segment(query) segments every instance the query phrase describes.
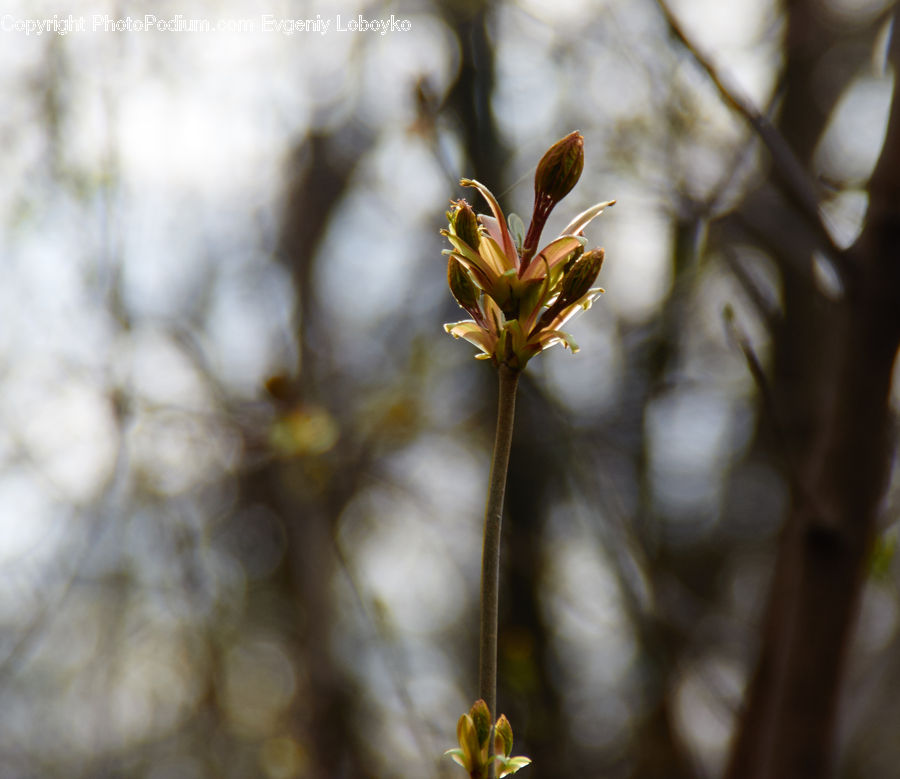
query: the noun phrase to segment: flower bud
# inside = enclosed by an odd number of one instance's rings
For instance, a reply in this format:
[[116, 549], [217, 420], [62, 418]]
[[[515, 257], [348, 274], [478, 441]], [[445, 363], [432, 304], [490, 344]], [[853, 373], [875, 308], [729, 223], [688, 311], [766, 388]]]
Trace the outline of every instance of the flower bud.
[[513, 734], [511, 726], [505, 715], [501, 714], [500, 718], [497, 720], [495, 728], [495, 754], [507, 757], [511, 756], [513, 745]]
[[577, 301], [589, 291], [596, 279], [603, 263], [604, 249], [596, 249], [582, 255], [569, 270], [562, 279], [559, 300], [561, 308]]
[[584, 140], [581, 134], [575, 131], [555, 143], [544, 155], [538, 164], [535, 177], [535, 198], [548, 197], [554, 204], [565, 197], [579, 180], [584, 166]]
[[571, 253], [565, 262], [563, 275], [567, 274], [584, 253], [584, 246], [579, 244]]
[[478, 231], [477, 218], [474, 211], [465, 199], [461, 199], [454, 202], [455, 207], [451, 214], [451, 219], [455, 233], [458, 237], [467, 243], [471, 247], [477, 251], [480, 243], [480, 236]]
[[448, 263], [448, 285], [454, 297], [461, 307], [469, 311], [476, 309], [479, 296], [479, 289], [461, 262], [452, 256]]
[[522, 247], [520, 274], [526, 269], [537, 248], [546, 221], [556, 204], [568, 194], [580, 178], [584, 165], [584, 138], [576, 131], [555, 143], [544, 155], [538, 164], [535, 176], [535, 198], [532, 219]]
[[482, 746], [488, 743], [491, 730], [490, 712], [486, 703], [483, 699], [479, 699], [471, 708], [469, 714], [473, 721], [479, 744]]

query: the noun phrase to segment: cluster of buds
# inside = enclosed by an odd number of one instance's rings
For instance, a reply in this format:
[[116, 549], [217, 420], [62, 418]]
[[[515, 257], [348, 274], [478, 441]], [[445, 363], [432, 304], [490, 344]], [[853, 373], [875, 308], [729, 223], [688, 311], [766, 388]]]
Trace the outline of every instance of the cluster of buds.
[[[490, 711], [484, 700], [478, 700], [468, 712], [460, 717], [457, 728], [457, 736], [460, 747], [448, 750], [445, 754], [450, 756], [469, 773], [470, 779], [487, 779], [490, 775], [490, 767], [493, 762], [497, 779], [511, 775], [532, 762], [529, 758], [522, 756], [512, 757], [513, 734], [511, 726], [505, 715], [501, 715], [492, 728]], [[493, 750], [489, 749], [492, 733], [493, 735]]]
[[552, 241], [538, 252], [541, 234], [552, 209], [576, 185], [584, 166], [583, 137], [575, 131], [551, 146], [538, 164], [535, 179], [535, 200], [531, 222], [526, 233], [522, 220], [512, 213], [507, 222], [495, 196], [480, 182], [462, 178], [461, 185], [477, 189], [489, 205], [492, 215], [477, 215], [465, 200], [453, 201], [447, 215], [450, 227], [442, 232], [449, 240], [448, 284], [455, 299], [473, 319], [444, 325], [446, 332], [469, 341], [482, 351], [476, 356], [518, 371], [537, 353], [559, 342], [574, 352], [578, 349], [570, 335], [558, 329], [580, 310], [586, 309], [603, 290], [594, 286], [604, 258], [604, 249], [585, 250], [584, 228], [615, 200], [598, 203], [579, 215]]

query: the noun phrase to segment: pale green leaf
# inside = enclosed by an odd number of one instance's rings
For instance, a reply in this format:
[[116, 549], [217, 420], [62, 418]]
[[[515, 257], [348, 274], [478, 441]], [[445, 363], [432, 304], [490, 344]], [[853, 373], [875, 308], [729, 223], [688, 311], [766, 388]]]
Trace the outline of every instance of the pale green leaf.
[[517, 250], [521, 251], [524, 242], [526, 231], [524, 223], [520, 217], [514, 213], [510, 213], [508, 219], [509, 229], [515, 244]]

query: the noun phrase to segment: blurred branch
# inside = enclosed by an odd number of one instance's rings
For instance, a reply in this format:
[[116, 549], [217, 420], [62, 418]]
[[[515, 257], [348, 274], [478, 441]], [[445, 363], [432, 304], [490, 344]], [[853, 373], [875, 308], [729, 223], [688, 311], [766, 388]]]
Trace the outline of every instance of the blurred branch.
[[900, 92], [896, 83], [900, 74], [900, 2], [894, 5], [892, 38], [888, 55], [889, 62], [894, 71], [894, 91], [885, 139], [880, 156], [869, 182], [869, 208], [864, 229], [850, 253], [862, 267], [872, 285], [871, 292], [883, 306], [886, 317], [884, 324], [890, 337], [896, 338], [900, 325], [900, 264], [897, 260], [897, 248], [900, 244]]
[[448, 185], [452, 188], [458, 187], [459, 172], [454, 173], [452, 160], [443, 140], [440, 124], [440, 117], [445, 108], [446, 98], [439, 100], [433, 86], [426, 76], [420, 76], [413, 87], [416, 110], [416, 118], [406, 132], [410, 135], [418, 135], [427, 146], [431, 152], [447, 180]]
[[735, 255], [735, 251], [728, 251], [725, 256], [727, 266], [738, 282], [770, 332], [774, 332], [780, 324], [783, 317], [777, 306], [766, 297], [756, 280], [752, 278], [745, 266]]
[[[370, 600], [364, 595], [363, 588], [348, 556], [341, 544], [337, 534], [333, 534], [332, 539], [335, 557], [353, 596], [364, 622], [370, 624], [373, 634], [373, 644], [382, 655], [395, 693], [406, 714], [406, 720], [414, 741], [419, 744], [424, 744], [430, 740], [430, 734], [423, 726], [423, 720], [408, 689], [408, 680], [401, 671], [405, 669], [403, 660], [394, 649], [396, 638], [391, 631], [388, 616], [378, 602]], [[436, 742], [425, 751], [438, 753], [439, 747]]]
[[[900, 92], [895, 82], [884, 146], [869, 183], [869, 210], [862, 233], [845, 257], [857, 271], [853, 288], [830, 313], [827, 372], [811, 375], [802, 388], [802, 401], [815, 409], [814, 428], [800, 465], [807, 490], [795, 490], [790, 514], [784, 527], [764, 622], [762, 644], [738, 722], [726, 777], [730, 779], [762, 779], [775, 776], [825, 777], [833, 772], [839, 698], [877, 522], [896, 447], [890, 399], [894, 366], [900, 340], [900, 265], [897, 261], [900, 229]], [[823, 337], [821, 328], [813, 329], [802, 346], [811, 351]], [[900, 43], [894, 39], [890, 57], [895, 68], [900, 68]], [[816, 395], [818, 384], [825, 380], [833, 385], [825, 397]], [[900, 7], [894, 6], [895, 25], [900, 19]]]
[[490, 101], [496, 84], [493, 46], [487, 31], [489, 16], [497, 8], [482, 0], [471, 3], [445, 3], [438, 6], [446, 22], [456, 33], [460, 48], [461, 59], [457, 75], [448, 92], [443, 106], [454, 114], [464, 149], [469, 158], [467, 169], [473, 171], [476, 179], [491, 182], [504, 182], [507, 178], [504, 170], [505, 154]]
[[656, 0], [671, 31], [710, 78], [723, 101], [746, 120], [760, 138], [772, 156], [776, 176], [785, 192], [815, 230], [818, 241], [834, 263], [844, 282], [849, 285], [853, 278], [853, 269], [846, 261], [840, 248], [836, 246], [819, 209], [819, 198], [813, 182], [783, 136], [767, 117], [762, 113], [734, 85], [729, 84], [710, 59], [687, 34], [664, 0]]
[[352, 175], [374, 141], [374, 134], [370, 128], [358, 122], [350, 122], [333, 130], [313, 131], [301, 140], [291, 152], [289, 179], [282, 218], [283, 224], [278, 241], [277, 256], [292, 275], [297, 299], [296, 325], [299, 350], [299, 370], [305, 395], [314, 394], [323, 378], [314, 371], [330, 361], [314, 359], [314, 354], [328, 355], [329, 330], [321, 315], [313, 281], [320, 246], [327, 232], [331, 218], [351, 185]]
[[[759, 393], [764, 413], [774, 437], [776, 450], [782, 457], [789, 484], [795, 494], [801, 495], [811, 505], [815, 505], [820, 501], [814, 491], [802, 479], [798, 465], [796, 453], [788, 435], [768, 377], [754, 348], [746, 334], [738, 327], [732, 307], [728, 304], [723, 311], [723, 319], [729, 334], [741, 351], [747, 364], [748, 369]], [[827, 509], [821, 505], [818, 509], [823, 516]]]

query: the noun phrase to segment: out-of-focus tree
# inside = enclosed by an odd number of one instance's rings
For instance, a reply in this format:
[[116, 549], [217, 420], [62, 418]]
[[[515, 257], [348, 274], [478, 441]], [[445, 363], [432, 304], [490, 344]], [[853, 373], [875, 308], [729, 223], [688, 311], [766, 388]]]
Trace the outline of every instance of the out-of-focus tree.
[[[512, 212], [529, 213], [533, 159], [573, 128], [585, 134], [586, 169], [569, 202], [619, 201], [589, 237], [608, 251], [596, 315], [575, 323], [579, 355], [550, 352], [523, 375], [505, 516], [499, 706], [516, 726], [516, 751], [534, 758], [522, 777], [891, 777], [897, 768], [900, 595], [892, 545], [896, 532], [895, 358], [900, 330], [900, 171], [894, 3], [802, 0], [780, 3], [597, 3], [471, 2], [344, 8], [342, 17], [410, 19], [408, 32], [338, 33], [334, 9], [287, 3], [280, 20], [331, 21], [331, 31], [262, 32], [260, 16], [229, 32], [25, 34], [24, 28], [0, 31], [4, 189], [0, 238], [0, 520], [0, 775], [7, 777], [453, 777], [459, 769], [442, 756], [476, 691], [476, 610], [481, 508], [495, 390], [492, 373], [439, 331], [454, 315], [438, 231], [462, 175], [484, 181]], [[161, 3], [156, 16], [241, 20], [242, 10], [200, 1], [192, 11]], [[51, 17], [61, 9], [21, 3], [8, 18]], [[119, 17], [122, 9], [99, 1], [91, 12]]]

